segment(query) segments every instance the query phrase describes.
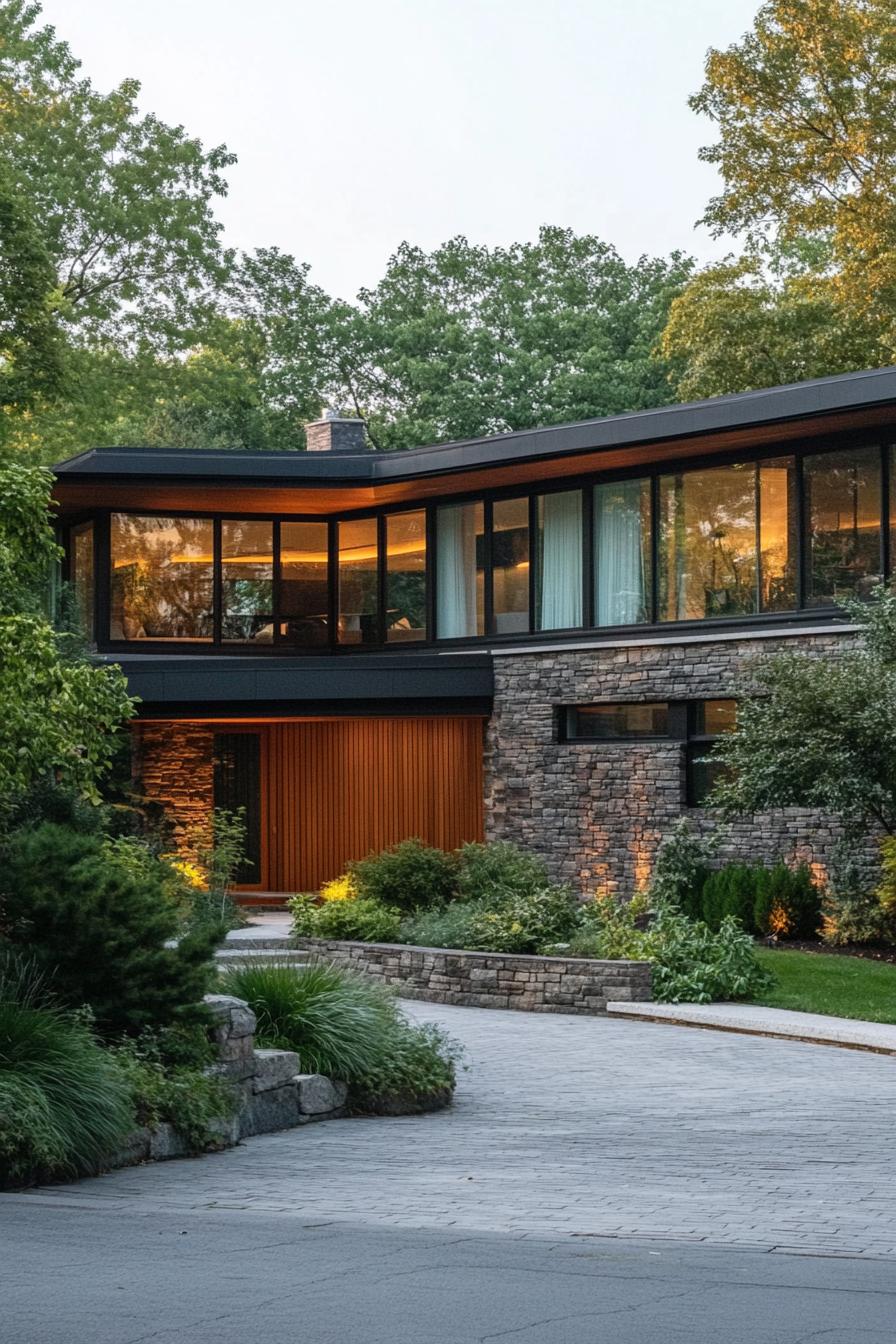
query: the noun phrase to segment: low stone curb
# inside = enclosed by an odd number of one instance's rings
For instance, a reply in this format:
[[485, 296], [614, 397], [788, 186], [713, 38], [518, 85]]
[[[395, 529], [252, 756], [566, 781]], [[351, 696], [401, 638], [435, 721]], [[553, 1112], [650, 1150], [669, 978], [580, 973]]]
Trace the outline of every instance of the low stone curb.
[[628, 1000], [607, 1003], [607, 1013], [611, 1016], [681, 1026], [707, 1029], [887, 1054], [896, 1055], [896, 1026], [740, 1003], [684, 1004], [633, 1004]]

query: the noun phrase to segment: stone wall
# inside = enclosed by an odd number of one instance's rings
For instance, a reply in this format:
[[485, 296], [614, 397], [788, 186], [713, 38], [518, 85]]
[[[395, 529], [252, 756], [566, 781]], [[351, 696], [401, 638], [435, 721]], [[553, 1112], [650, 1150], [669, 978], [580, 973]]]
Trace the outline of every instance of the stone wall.
[[133, 727], [134, 758], [133, 767], [136, 786], [147, 801], [158, 805], [173, 825], [176, 849], [185, 857], [195, 858], [195, 850], [190, 838], [194, 829], [208, 820], [214, 805], [214, 767], [213, 762], [214, 728], [202, 724], [141, 721]]
[[314, 957], [356, 970], [385, 984], [398, 987], [403, 997], [447, 1004], [551, 1013], [594, 1014], [605, 1012], [607, 1000], [648, 1001], [651, 997], [651, 969], [648, 962], [600, 960], [487, 953], [386, 944], [299, 938], [298, 946], [309, 951]]
[[[553, 876], [588, 894], [601, 886], [626, 896], [643, 887], [649, 877], [657, 844], [681, 816], [689, 815], [699, 830], [713, 829], [716, 824], [710, 812], [685, 806], [684, 749], [680, 742], [561, 743], [556, 738], [555, 706], [592, 702], [672, 700], [737, 697], [754, 658], [788, 647], [829, 657], [844, 646], [844, 635], [834, 632], [824, 635], [622, 646], [501, 656], [495, 658], [495, 704], [487, 735], [486, 764], [486, 838], [511, 841], [545, 856]], [[830, 818], [790, 808], [721, 827], [720, 862], [732, 859], [807, 861], [822, 870], [840, 830]]]

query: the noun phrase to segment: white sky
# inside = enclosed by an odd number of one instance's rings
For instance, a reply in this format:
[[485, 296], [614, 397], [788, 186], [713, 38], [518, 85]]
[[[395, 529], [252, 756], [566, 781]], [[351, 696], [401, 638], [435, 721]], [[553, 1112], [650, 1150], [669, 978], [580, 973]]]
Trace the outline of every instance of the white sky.
[[312, 278], [330, 292], [350, 299], [361, 285], [376, 284], [390, 255], [403, 238], [428, 249], [458, 233], [489, 245], [533, 238], [543, 222], [595, 233], [614, 243], [627, 260], [680, 248], [707, 260], [729, 249], [693, 225], [716, 186], [715, 173], [697, 161], [697, 148], [713, 138], [713, 127], [687, 109], [687, 96], [699, 87], [706, 48], [727, 45], [749, 28], [760, 0], [339, 0], [44, 0], [44, 21], [55, 25], [98, 88], [107, 89], [128, 75], [142, 81], [142, 106], [210, 144], [224, 142], [239, 155], [227, 199], [218, 206], [228, 242], [243, 249], [273, 244], [312, 264]]

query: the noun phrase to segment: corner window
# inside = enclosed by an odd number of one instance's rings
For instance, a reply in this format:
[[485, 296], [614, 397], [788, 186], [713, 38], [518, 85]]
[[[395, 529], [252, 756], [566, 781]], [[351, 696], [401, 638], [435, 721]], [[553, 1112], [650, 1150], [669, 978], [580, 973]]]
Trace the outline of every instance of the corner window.
[[213, 562], [214, 528], [210, 519], [113, 514], [111, 521], [111, 604], [110, 639], [121, 641], [211, 641], [213, 633]]

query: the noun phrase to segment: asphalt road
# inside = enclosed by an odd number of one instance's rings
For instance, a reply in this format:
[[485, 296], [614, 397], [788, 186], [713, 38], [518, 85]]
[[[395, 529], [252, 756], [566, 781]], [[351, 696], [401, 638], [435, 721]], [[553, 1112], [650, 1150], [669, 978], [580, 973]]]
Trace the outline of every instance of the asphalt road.
[[893, 1261], [794, 1255], [749, 1250], [590, 1238], [534, 1239], [519, 1236], [359, 1226], [343, 1222], [313, 1225], [283, 1215], [218, 1210], [138, 1213], [118, 1205], [84, 1208], [63, 1194], [56, 1200], [11, 1196], [0, 1199], [1, 1344], [355, 1344], [605, 1344], [892, 1344], [896, 1314], [896, 1268]]

